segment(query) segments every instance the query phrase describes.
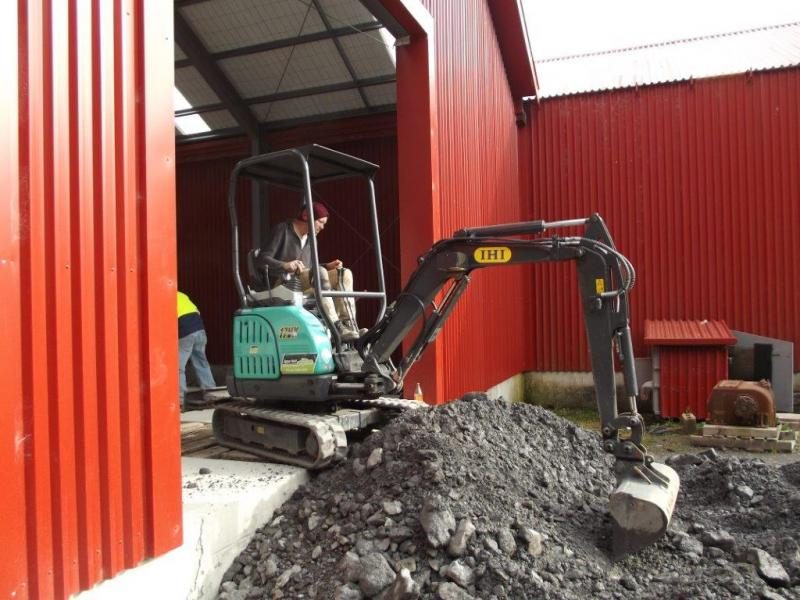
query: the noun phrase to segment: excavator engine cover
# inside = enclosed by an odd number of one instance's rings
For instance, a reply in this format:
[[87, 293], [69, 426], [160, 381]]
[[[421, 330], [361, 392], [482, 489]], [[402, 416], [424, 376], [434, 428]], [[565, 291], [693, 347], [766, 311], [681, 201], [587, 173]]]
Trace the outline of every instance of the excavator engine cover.
[[774, 397], [770, 383], [764, 380], [757, 382], [737, 380], [722, 380], [713, 388], [708, 401], [709, 424], [720, 425], [756, 427], [776, 427], [776, 413]]

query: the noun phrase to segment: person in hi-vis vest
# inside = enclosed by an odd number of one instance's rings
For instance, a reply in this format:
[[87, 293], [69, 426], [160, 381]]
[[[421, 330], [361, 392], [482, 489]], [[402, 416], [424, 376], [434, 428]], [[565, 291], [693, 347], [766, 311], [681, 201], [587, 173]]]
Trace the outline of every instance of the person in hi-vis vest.
[[180, 385], [180, 407], [184, 409], [184, 398], [186, 390], [186, 380], [185, 371], [187, 362], [191, 359], [198, 381], [204, 392], [204, 398], [207, 391], [216, 387], [215, 381], [208, 362], [205, 351], [207, 343], [207, 337], [199, 310], [186, 294], [178, 291], [177, 296], [178, 323], [179, 329], [179, 363]]

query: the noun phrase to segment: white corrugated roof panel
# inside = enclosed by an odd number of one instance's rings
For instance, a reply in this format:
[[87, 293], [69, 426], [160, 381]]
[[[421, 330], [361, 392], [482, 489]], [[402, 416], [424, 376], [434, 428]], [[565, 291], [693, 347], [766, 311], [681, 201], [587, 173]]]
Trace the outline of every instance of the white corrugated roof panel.
[[309, 9], [309, 2], [296, 0], [271, 0], [267, 3], [263, 0], [214, 0], [181, 7], [181, 13], [204, 44], [207, 50], [212, 53], [296, 36], [325, 30], [325, 26], [313, 6]]
[[364, 104], [357, 90], [345, 90], [337, 92], [304, 97], [253, 106], [253, 110], [257, 115], [259, 120], [267, 123], [292, 119], [315, 116], [352, 110], [363, 109]]
[[790, 24], [627, 49], [537, 61], [535, 65], [539, 82], [538, 98], [542, 98], [647, 85], [800, 65], [800, 23]]
[[[218, 63], [244, 99], [278, 92], [302, 89], [353, 80], [334, 44], [330, 39], [317, 42], [295, 46], [293, 54], [291, 48], [287, 48], [222, 60]], [[285, 66], [287, 71], [281, 80]]]
[[218, 103], [220, 100], [197, 70], [193, 67], [183, 67], [175, 70], [175, 85], [192, 106], [199, 106]]
[[280, 78], [281, 74], [292, 49], [288, 47], [256, 54], [250, 54], [218, 61], [218, 65], [243, 98], [258, 96], [274, 92]]
[[364, 91], [371, 106], [383, 106], [396, 104], [396, 85], [392, 83], [383, 85], [364, 87]]
[[[369, 22], [376, 20], [372, 14], [359, 2], [355, 2], [352, 0], [318, 0], [318, 3], [323, 13], [328, 20], [331, 27], [335, 28]], [[310, 0], [301, 0], [304, 2], [310, 2]]]
[[394, 74], [396, 70], [394, 56], [394, 46], [388, 46], [378, 30], [360, 34], [342, 37], [339, 41], [345, 54], [350, 61], [357, 78], [361, 79]]

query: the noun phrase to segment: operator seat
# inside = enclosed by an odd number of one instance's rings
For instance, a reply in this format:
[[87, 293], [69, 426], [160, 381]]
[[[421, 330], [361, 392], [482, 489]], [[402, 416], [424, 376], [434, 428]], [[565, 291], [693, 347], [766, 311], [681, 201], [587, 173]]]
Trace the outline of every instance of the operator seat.
[[247, 264], [249, 279], [247, 290], [248, 297], [253, 306], [267, 307], [278, 306], [288, 306], [294, 303], [290, 300], [274, 296], [273, 295], [270, 288], [268, 269], [265, 265], [263, 269], [259, 269], [257, 260], [260, 253], [260, 248], [255, 248], [250, 250], [247, 254]]

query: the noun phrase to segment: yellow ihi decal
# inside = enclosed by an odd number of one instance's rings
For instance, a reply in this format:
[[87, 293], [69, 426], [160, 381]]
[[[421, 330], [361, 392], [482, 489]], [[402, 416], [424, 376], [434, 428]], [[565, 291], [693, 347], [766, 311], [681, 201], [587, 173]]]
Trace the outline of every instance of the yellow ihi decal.
[[481, 248], [476, 248], [473, 254], [475, 261], [482, 264], [497, 264], [506, 263], [510, 261], [512, 257], [512, 253], [509, 247], [479, 247]]

